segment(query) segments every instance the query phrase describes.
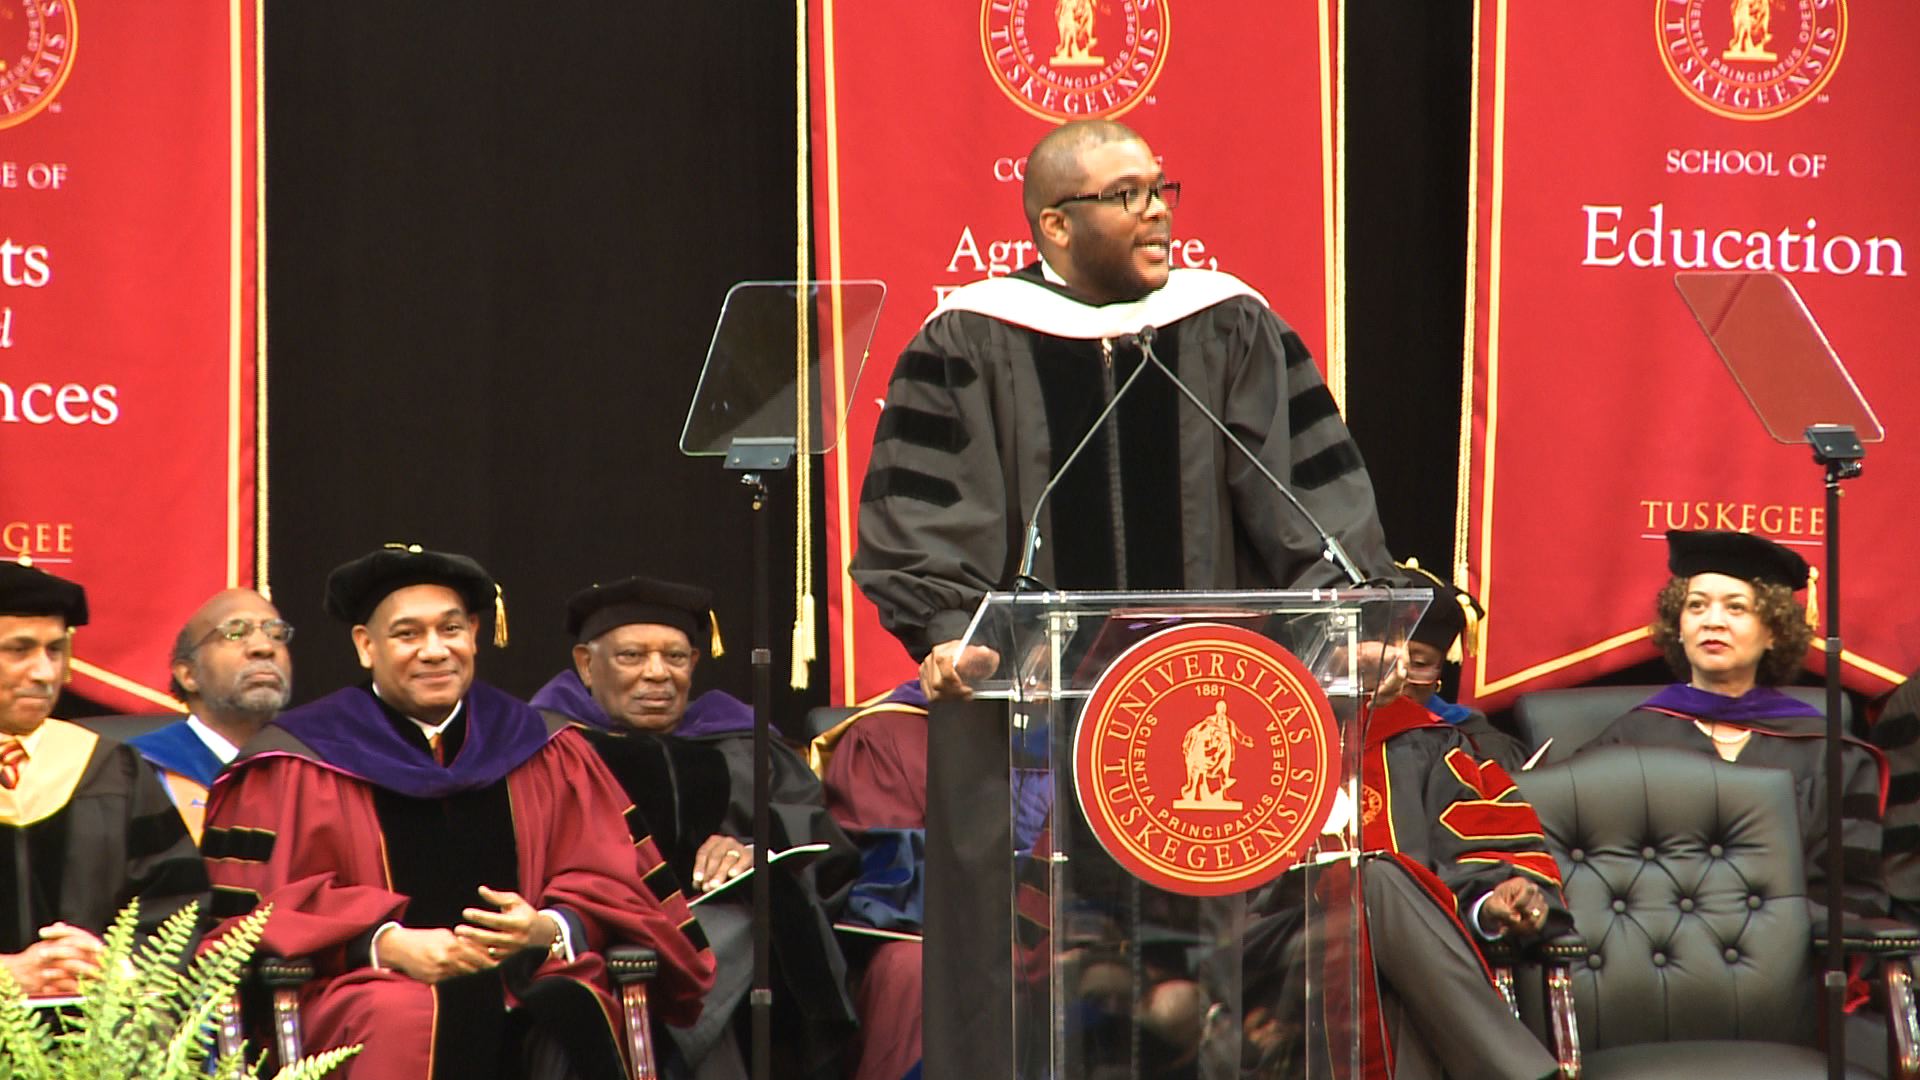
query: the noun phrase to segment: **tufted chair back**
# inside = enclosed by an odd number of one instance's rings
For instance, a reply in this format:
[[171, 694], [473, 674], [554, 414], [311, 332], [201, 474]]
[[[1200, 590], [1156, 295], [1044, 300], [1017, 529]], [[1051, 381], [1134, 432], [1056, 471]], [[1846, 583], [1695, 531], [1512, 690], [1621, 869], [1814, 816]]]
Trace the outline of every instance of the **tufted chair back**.
[[1734, 1040], [1813, 1045], [1818, 1012], [1799, 830], [1790, 776], [1783, 772], [1730, 765], [1711, 757], [1667, 749], [1610, 746], [1580, 755], [1564, 764], [1519, 774], [1516, 782], [1538, 813], [1563, 875], [1566, 899], [1589, 954], [1571, 965], [1580, 1041], [1589, 1054], [1637, 1044], [1706, 1040]]

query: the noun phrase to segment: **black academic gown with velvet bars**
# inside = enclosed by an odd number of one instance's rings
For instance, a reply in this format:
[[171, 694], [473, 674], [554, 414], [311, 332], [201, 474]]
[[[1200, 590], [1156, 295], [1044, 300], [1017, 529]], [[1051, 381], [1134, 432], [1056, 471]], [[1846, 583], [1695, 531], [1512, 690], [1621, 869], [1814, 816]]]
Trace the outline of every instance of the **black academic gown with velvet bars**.
[[74, 755], [84, 760], [70, 794], [49, 812], [11, 816], [0, 824], [0, 892], [9, 907], [0, 922], [0, 952], [17, 953], [38, 940], [38, 928], [60, 920], [101, 935], [130, 900], [141, 900], [139, 926], [148, 932], [188, 902], [205, 897], [208, 880], [198, 851], [155, 774], [130, 747], [60, 720], [48, 720], [38, 759], [24, 767], [47, 769], [52, 755]]
[[1920, 924], [1920, 678], [1911, 676], [1889, 697], [1870, 732], [1870, 742], [1884, 754], [1889, 770], [1888, 798], [1883, 823], [1884, 874], [1896, 917]]
[[[1010, 586], [1021, 557], [1021, 533], [1043, 490], [1144, 356], [1133, 335], [1142, 325], [1156, 326], [1155, 353], [1341, 541], [1365, 573], [1389, 568], [1370, 478], [1306, 347], [1255, 292], [1229, 274], [1175, 269], [1167, 285], [1138, 302], [1091, 307], [1046, 281], [1037, 263], [1010, 277], [975, 283], [950, 294], [904, 351], [893, 373], [862, 492], [853, 578], [877, 607], [882, 622], [917, 659], [938, 643], [959, 638], [985, 592]], [[1332, 585], [1341, 575], [1321, 558], [1317, 534], [1161, 373], [1146, 370], [1055, 489], [1041, 517], [1035, 576], [1059, 589], [1281, 588]], [[1009, 823], [994, 808], [1007, 805], [1009, 763], [1003, 712], [971, 704], [935, 706], [929, 742], [925, 1066], [929, 1080], [1006, 1074], [1012, 977], [1004, 958], [1012, 933]]]
[[[772, 747], [769, 808], [774, 849], [824, 841], [830, 849], [797, 870], [777, 866], [772, 887], [772, 934], [776, 1052], [785, 1077], [838, 1075], [838, 1054], [856, 1023], [843, 959], [832, 925], [860, 868], [855, 846], [826, 811], [821, 783], [799, 756], [777, 739]], [[715, 834], [751, 838], [753, 825], [751, 712], [740, 707], [749, 726], [744, 730], [721, 719], [703, 723], [692, 736], [611, 731], [597, 704], [584, 694], [537, 695], [550, 717], [574, 721], [634, 803], [640, 838], [650, 838], [679, 881], [690, 881], [696, 853]], [[720, 970], [697, 1030], [675, 1032], [676, 1042], [694, 1054], [704, 1054], [717, 1038], [731, 1037], [735, 1011], [744, 1007], [752, 961], [749, 935], [717, 932], [711, 938]], [[751, 887], [742, 883], [724, 900], [711, 900], [715, 928], [750, 930]], [[710, 691], [703, 717], [716, 712]]]

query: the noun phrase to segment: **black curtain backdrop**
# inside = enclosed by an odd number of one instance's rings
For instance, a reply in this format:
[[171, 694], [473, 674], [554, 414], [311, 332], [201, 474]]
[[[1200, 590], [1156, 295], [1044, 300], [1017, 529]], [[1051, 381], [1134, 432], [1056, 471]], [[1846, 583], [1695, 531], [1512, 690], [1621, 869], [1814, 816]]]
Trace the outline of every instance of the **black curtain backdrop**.
[[[494, 0], [456, 5], [269, 5], [266, 20], [270, 574], [275, 601], [296, 625], [296, 702], [361, 678], [345, 629], [320, 614], [321, 585], [330, 567], [388, 541], [418, 542], [479, 557], [505, 584], [513, 644], [481, 654], [482, 677], [524, 696], [569, 661], [560, 619], [565, 596], [588, 583], [641, 572], [714, 585], [729, 653], [700, 667], [695, 686], [749, 694], [750, 514], [733, 475], [676, 451], [680, 426], [725, 289], [735, 280], [793, 275], [793, 20], [783, 6], [599, 4], [546, 9]], [[1373, 473], [1393, 550], [1444, 568], [1451, 554], [1462, 327], [1471, 5], [1360, 5], [1348, 11], [1350, 422]], [[773, 554], [775, 687], [786, 684], [792, 548], [790, 501], [780, 500]], [[775, 693], [783, 726], [826, 696], [824, 663], [809, 694]]]

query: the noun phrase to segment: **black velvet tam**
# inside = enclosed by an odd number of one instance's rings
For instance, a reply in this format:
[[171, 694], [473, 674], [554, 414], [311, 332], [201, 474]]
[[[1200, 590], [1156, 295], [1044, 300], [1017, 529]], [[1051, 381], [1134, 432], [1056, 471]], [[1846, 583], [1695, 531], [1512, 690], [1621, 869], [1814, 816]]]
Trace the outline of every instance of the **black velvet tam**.
[[1669, 569], [1675, 576], [1686, 578], [1705, 573], [1718, 573], [1753, 583], [1782, 584], [1796, 591], [1806, 588], [1809, 578], [1808, 565], [1800, 555], [1776, 543], [1748, 533], [1716, 530], [1690, 531], [1673, 530], [1666, 533], [1669, 549]]
[[61, 616], [69, 628], [86, 625], [89, 616], [85, 591], [81, 586], [19, 562], [0, 562], [0, 615], [33, 616]]
[[636, 576], [605, 585], [596, 584], [571, 596], [567, 602], [566, 630], [577, 642], [588, 642], [617, 627], [634, 624], [658, 624], [681, 629], [695, 647], [709, 648], [712, 591], [701, 587]]
[[390, 545], [335, 568], [327, 579], [322, 607], [328, 615], [353, 625], [364, 624], [381, 601], [400, 588], [425, 584], [446, 586], [459, 594], [470, 613], [492, 613], [497, 594], [494, 579], [477, 561], [463, 555], [423, 550], [419, 545]]

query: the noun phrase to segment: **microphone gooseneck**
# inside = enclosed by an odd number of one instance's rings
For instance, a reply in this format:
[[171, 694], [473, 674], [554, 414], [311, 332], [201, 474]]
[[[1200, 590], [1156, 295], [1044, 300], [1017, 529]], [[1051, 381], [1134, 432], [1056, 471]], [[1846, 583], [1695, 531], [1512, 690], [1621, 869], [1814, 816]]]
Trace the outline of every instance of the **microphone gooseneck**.
[[1152, 326], [1143, 326], [1135, 336], [1146, 362], [1140, 366], [1143, 370], [1149, 363], [1163, 372], [1179, 391], [1255, 468], [1316, 533], [1321, 542], [1322, 557], [1341, 571], [1355, 587], [1364, 587], [1368, 579], [1360, 570], [1337, 539], [1323, 526], [1290, 489], [1277, 478], [1273, 473], [1187, 385], [1181, 378], [1158, 357], [1152, 347], [1155, 330]]
[[[1321, 543], [1321, 557], [1339, 569], [1355, 587], [1363, 587], [1369, 582], [1340, 543], [1305, 506], [1183, 380], [1160, 359], [1153, 348], [1158, 329], [1148, 323], [1129, 337], [1140, 350], [1144, 360], [1124, 381], [1041, 491], [1024, 529], [1022, 554], [1015, 577], [1014, 592], [1046, 587], [1031, 574], [1041, 541], [1039, 530], [1040, 515], [1056, 486], [1112, 415], [1119, 403], [1149, 366], [1157, 368], [1221, 435], [1238, 450], [1314, 531]], [[1111, 347], [1105, 338], [1102, 347]]]

